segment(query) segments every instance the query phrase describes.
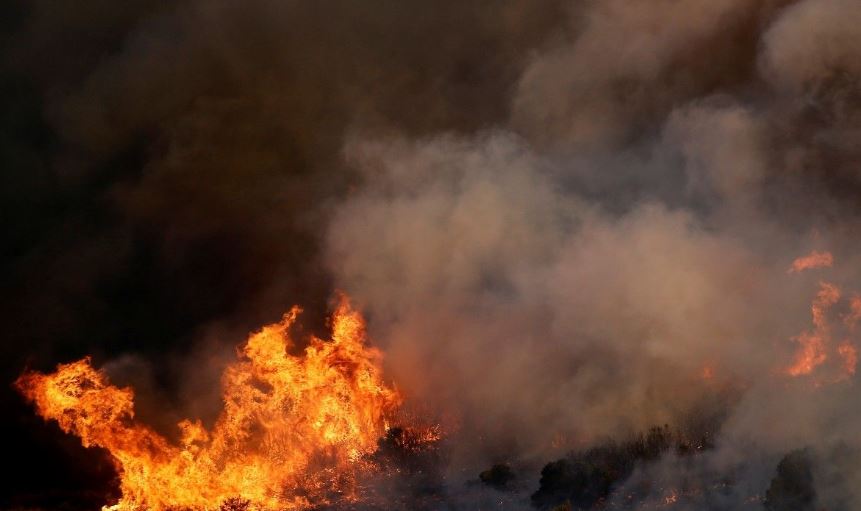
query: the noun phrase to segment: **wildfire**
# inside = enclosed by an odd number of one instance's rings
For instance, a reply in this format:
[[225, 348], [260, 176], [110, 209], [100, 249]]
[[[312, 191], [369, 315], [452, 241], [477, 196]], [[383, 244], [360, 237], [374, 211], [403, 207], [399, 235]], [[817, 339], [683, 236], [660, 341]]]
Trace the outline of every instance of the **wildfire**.
[[376, 449], [378, 439], [386, 433], [388, 420], [402, 402], [399, 393], [381, 380], [381, 353], [366, 345], [365, 322], [343, 297], [333, 316], [331, 340], [312, 338], [301, 356], [288, 353], [293, 344], [288, 331], [301, 311], [296, 306], [279, 321], [251, 335], [238, 352], [239, 360], [227, 367], [222, 379], [224, 410], [210, 431], [197, 420], [180, 421], [181, 440], [177, 446], [134, 418], [134, 390], [112, 386], [104, 372], [93, 368], [89, 358], [59, 366], [53, 374], [26, 372], [15, 384], [43, 418], [57, 421], [64, 431], [79, 436], [84, 446], [99, 446], [109, 451], [118, 470], [122, 497], [111, 509], [161, 511], [171, 509], [212, 510], [242, 503], [245, 508], [259, 510], [302, 509], [327, 502], [331, 495], [351, 499], [356, 471], [361, 470], [363, 457]]
[[848, 376], [854, 375], [857, 366], [858, 356], [856, 348], [850, 343], [847, 341], [837, 347], [838, 353], [842, 360], [842, 366], [844, 373]]
[[666, 506], [672, 505], [678, 502], [679, 498], [679, 495], [677, 490], [671, 490], [669, 494], [664, 497], [664, 502]]
[[854, 330], [859, 319], [861, 319], [861, 296], [856, 295], [851, 298], [850, 303], [850, 310], [848, 314], [844, 317], [844, 323], [850, 330]]
[[[793, 377], [810, 375], [827, 362], [831, 351], [835, 351], [839, 358], [839, 374], [835, 377], [827, 378], [826, 381], [841, 381], [855, 374], [858, 358], [857, 349], [851, 340], [847, 337], [834, 348], [834, 327], [843, 329], [847, 336], [854, 335], [857, 323], [861, 316], [861, 297], [854, 295], [848, 301], [849, 312], [843, 315], [842, 325], [831, 318], [834, 314], [830, 312], [833, 306], [841, 300], [841, 291], [837, 285], [829, 282], [820, 281], [818, 291], [811, 306], [813, 329], [802, 333], [792, 339], [799, 345], [792, 363], [784, 369], [784, 373]], [[831, 266], [834, 260], [830, 252], [814, 252], [809, 255], [795, 260], [790, 272], [798, 272], [809, 269]], [[817, 383], [823, 383], [820, 379]]]
[[819, 291], [811, 306], [814, 328], [813, 332], [805, 332], [794, 338], [800, 345], [800, 349], [797, 354], [794, 363], [785, 371], [791, 376], [796, 376], [809, 374], [818, 366], [826, 361], [826, 345], [830, 335], [830, 329], [827, 317], [827, 310], [838, 301], [840, 297], [839, 289], [834, 285], [826, 282], [821, 282]]
[[790, 273], [795, 273], [810, 269], [814, 269], [826, 267], [831, 267], [833, 264], [833, 255], [829, 252], [821, 252], [813, 251], [808, 255], [795, 259], [787, 272]]

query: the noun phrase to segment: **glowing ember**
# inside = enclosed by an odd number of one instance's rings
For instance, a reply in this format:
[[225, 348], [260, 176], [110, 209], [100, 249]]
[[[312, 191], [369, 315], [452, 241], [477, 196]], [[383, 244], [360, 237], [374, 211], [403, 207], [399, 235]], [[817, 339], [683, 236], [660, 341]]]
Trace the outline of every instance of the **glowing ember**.
[[787, 272], [790, 273], [795, 273], [810, 269], [814, 269], [826, 267], [831, 267], [833, 264], [833, 257], [831, 253], [827, 252], [822, 252], [813, 251], [809, 255], [795, 259]]
[[792, 365], [786, 369], [786, 373], [791, 376], [796, 376], [807, 375], [813, 372], [815, 368], [824, 363], [827, 358], [825, 351], [825, 344], [822, 338], [816, 335], [804, 333], [794, 338], [801, 346]]
[[851, 298], [850, 303], [850, 310], [848, 314], [844, 317], [844, 323], [850, 330], [854, 330], [856, 326], [859, 319], [861, 319], [861, 296], [856, 295]]
[[677, 503], [679, 499], [679, 495], [677, 491], [672, 489], [668, 495], [664, 497], [664, 504], [669, 506], [670, 505]]
[[293, 344], [288, 331], [301, 310], [294, 308], [280, 321], [252, 334], [239, 351], [239, 360], [227, 368], [222, 378], [224, 410], [211, 431], [198, 421], [186, 420], [179, 423], [182, 435], [180, 445], [173, 444], [147, 426], [134, 420], [133, 389], [112, 386], [103, 372], [92, 367], [89, 358], [59, 366], [54, 374], [24, 373], [15, 384], [22, 394], [34, 404], [42, 418], [56, 420], [64, 431], [78, 435], [85, 446], [98, 446], [109, 450], [119, 474], [122, 497], [113, 510], [217, 509], [239, 501], [250, 510], [301, 509], [327, 502], [330, 494], [348, 499], [355, 490], [353, 482], [363, 456], [375, 450], [378, 440], [387, 430], [386, 422], [401, 402], [399, 394], [381, 381], [380, 353], [366, 345], [364, 320], [343, 298], [332, 318], [332, 340], [313, 338], [301, 357], [288, 354]]

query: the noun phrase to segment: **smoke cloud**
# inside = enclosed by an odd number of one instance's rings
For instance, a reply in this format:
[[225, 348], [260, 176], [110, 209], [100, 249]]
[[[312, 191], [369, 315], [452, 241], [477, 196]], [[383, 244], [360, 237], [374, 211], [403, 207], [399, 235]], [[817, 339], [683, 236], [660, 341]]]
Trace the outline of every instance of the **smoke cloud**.
[[[344, 154], [362, 172], [363, 184], [338, 207], [329, 227], [329, 265], [336, 280], [369, 311], [377, 338], [384, 342], [394, 377], [416, 395], [460, 414], [467, 460], [500, 458], [505, 451], [545, 460], [555, 449], [554, 434], [583, 444], [644, 430], [654, 424], [681, 424], [692, 409], [727, 406], [730, 410], [715, 451], [693, 468], [677, 460], [664, 462], [668, 483], [734, 474], [742, 482], [713, 507], [736, 510], [765, 490], [781, 455], [807, 445], [824, 454], [818, 465], [829, 468], [835, 444], [853, 443], [851, 433], [836, 432], [857, 419], [849, 399], [855, 378], [824, 395], [796, 382], [774, 383], [793, 352], [792, 338], [811, 327], [810, 307], [818, 278], [855, 286], [857, 278], [848, 266], [856, 249], [843, 236], [857, 224], [857, 213], [847, 201], [857, 187], [851, 167], [860, 137], [851, 120], [858, 116], [857, 30], [844, 22], [855, 4], [809, 0], [801, 2], [586, 3], [571, 12], [564, 36], [530, 58], [512, 96], [508, 122], [470, 137], [442, 134], [418, 138], [352, 136]], [[812, 276], [787, 276], [792, 259], [817, 248], [837, 251], [835, 268]], [[823, 503], [839, 491], [817, 476]], [[717, 379], [698, 379], [704, 368]]]
[[[690, 501], [691, 509], [741, 509], [763, 495], [781, 458], [794, 449], [810, 448], [818, 507], [851, 510], [861, 503], [858, 446], [857, 376], [843, 373], [837, 344], [860, 342], [849, 318], [861, 279], [857, 272], [861, 143], [861, 5], [855, 0], [532, 1], [418, 2], [181, 1], [169, 5], [143, 0], [82, 6], [44, 0], [4, 6], [0, 123], [5, 237], [9, 248], [2, 259], [7, 335], [3, 375], [11, 382], [25, 365], [42, 369], [92, 352], [120, 383], [146, 388], [140, 413], [161, 429], [189, 411], [210, 421], [218, 408], [218, 374], [246, 333], [297, 303], [306, 309], [304, 329], [320, 331], [332, 292], [344, 289], [368, 316], [371, 338], [384, 350], [387, 374], [413, 403], [426, 406], [443, 425], [453, 450], [447, 468], [454, 500], [489, 502], [488, 489], [469, 491], [458, 485], [500, 459], [534, 468], [569, 451], [667, 424], [680, 428], [699, 417], [722, 417], [714, 449], [693, 460], [671, 454], [636, 470], [614, 499], [650, 480], [655, 500], [666, 496], [657, 481], [705, 486], [732, 476], [733, 487], [714, 500]], [[36, 422], [9, 388], [1, 400], [14, 417], [0, 435], [10, 452], [49, 452], [60, 433]], [[27, 495], [44, 491], [43, 461], [25, 461], [1, 507], [47, 505]], [[827, 330], [830, 358], [805, 377], [782, 374], [796, 357], [805, 332], [818, 335]], [[70, 447], [55, 456], [57, 481], [75, 465], [98, 467], [99, 454]], [[810, 309], [823, 281], [838, 286], [841, 295], [826, 312], [824, 331]], [[77, 487], [110, 488], [104, 468], [50, 490], [62, 501]], [[815, 251], [833, 253], [833, 265], [788, 274], [794, 260]]]

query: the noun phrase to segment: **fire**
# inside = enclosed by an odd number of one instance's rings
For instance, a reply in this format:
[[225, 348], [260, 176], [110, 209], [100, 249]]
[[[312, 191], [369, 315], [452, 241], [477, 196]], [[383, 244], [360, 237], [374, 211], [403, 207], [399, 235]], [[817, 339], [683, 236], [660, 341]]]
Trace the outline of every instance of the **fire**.
[[822, 338], [816, 335], [804, 333], [795, 338], [795, 339], [801, 346], [792, 365], [786, 369], [786, 373], [791, 376], [798, 376], [811, 374], [818, 366], [825, 362], [827, 358], [825, 351], [825, 344]]
[[664, 497], [664, 504], [667, 506], [672, 505], [678, 502], [679, 498], [679, 494], [677, 490], [674, 489], [669, 492], [669, 494]]
[[840, 297], [839, 289], [835, 285], [825, 282], [820, 282], [820, 289], [816, 296], [811, 307], [814, 328], [813, 332], [805, 332], [794, 338], [801, 346], [794, 362], [786, 371], [790, 376], [796, 376], [810, 374], [818, 366], [825, 362], [827, 357], [826, 352], [827, 341], [830, 337], [830, 328], [828, 323], [827, 314], [828, 309], [838, 301]]
[[844, 317], [844, 323], [850, 330], [854, 330], [859, 319], [861, 319], [861, 296], [856, 295], [851, 298], [850, 303], [850, 310], [848, 314]]
[[398, 392], [384, 383], [381, 374], [381, 352], [367, 346], [364, 319], [343, 297], [333, 316], [331, 340], [313, 337], [301, 356], [288, 353], [295, 346], [288, 331], [301, 311], [296, 306], [279, 321], [251, 335], [238, 352], [238, 360], [227, 368], [222, 379], [224, 410], [210, 431], [197, 420], [180, 421], [181, 441], [176, 445], [134, 418], [134, 390], [112, 386], [104, 372], [93, 367], [89, 358], [58, 366], [53, 375], [26, 371], [15, 384], [45, 420], [56, 420], [64, 431], [79, 436], [84, 446], [100, 446], [110, 453], [118, 471], [122, 498], [110, 509], [159, 511], [171, 509], [212, 510], [241, 503], [244, 508], [259, 510], [303, 509], [327, 502], [330, 494], [349, 499], [356, 488], [352, 484], [365, 456], [376, 449], [378, 439], [386, 433], [388, 420], [402, 402]]
[[[837, 364], [829, 363], [832, 368], [839, 366], [839, 374], [824, 379], [817, 377], [816, 384], [845, 380], [855, 374], [858, 358], [857, 349], [851, 339], [856, 332], [856, 327], [861, 315], [861, 298], [857, 294], [848, 298], [848, 312], [837, 316], [842, 318], [842, 322], [834, 321], [835, 314], [830, 311], [841, 299], [842, 292], [837, 285], [829, 282], [820, 281], [818, 291], [811, 306], [813, 329], [802, 333], [792, 339], [799, 345], [792, 363], [783, 370], [785, 374], [794, 377], [811, 375], [828, 362], [830, 352], [835, 352], [839, 359]], [[809, 255], [795, 260], [791, 271], [798, 271], [832, 265], [834, 259], [829, 252], [814, 252]], [[835, 334], [834, 329], [839, 329], [847, 336], [834, 348], [835, 337], [840, 338], [840, 334]]]
[[787, 272], [790, 273], [795, 273], [810, 269], [814, 269], [826, 267], [831, 267], [833, 264], [833, 255], [829, 252], [821, 252], [813, 251], [808, 255], [795, 259]]
[[842, 368], [845, 374], [848, 376], [854, 375], [856, 370], [858, 359], [857, 349], [852, 344], [846, 341], [838, 347], [838, 353], [842, 360]]

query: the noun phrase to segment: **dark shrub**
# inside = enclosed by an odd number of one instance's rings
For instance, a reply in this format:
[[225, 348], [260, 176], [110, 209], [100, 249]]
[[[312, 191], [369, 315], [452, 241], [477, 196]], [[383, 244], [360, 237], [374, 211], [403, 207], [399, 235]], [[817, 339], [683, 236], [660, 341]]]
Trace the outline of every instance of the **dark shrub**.
[[542, 469], [539, 489], [531, 497], [534, 505], [544, 510], [560, 504], [567, 503], [575, 509], [589, 509], [607, 497], [615, 486], [627, 479], [633, 471], [637, 462], [651, 461], [657, 459], [674, 445], [674, 436], [667, 426], [651, 428], [646, 435], [641, 435], [629, 441], [620, 444], [611, 442], [577, 453], [573, 453], [567, 457], [548, 464]]
[[515, 474], [509, 465], [504, 463], [500, 463], [498, 464], [494, 464], [491, 468], [480, 473], [479, 478], [481, 482], [487, 485], [500, 490], [508, 489], [515, 478]]
[[804, 449], [794, 451], [788, 454], [779, 462], [776, 475], [772, 480], [766, 493], [765, 508], [769, 511], [806, 511], [814, 509], [815, 494], [810, 455], [808, 451]]

